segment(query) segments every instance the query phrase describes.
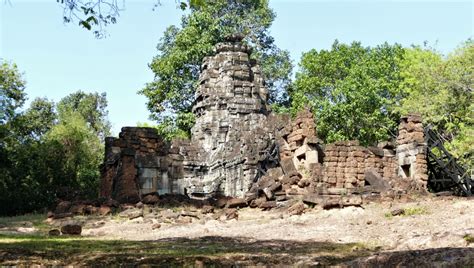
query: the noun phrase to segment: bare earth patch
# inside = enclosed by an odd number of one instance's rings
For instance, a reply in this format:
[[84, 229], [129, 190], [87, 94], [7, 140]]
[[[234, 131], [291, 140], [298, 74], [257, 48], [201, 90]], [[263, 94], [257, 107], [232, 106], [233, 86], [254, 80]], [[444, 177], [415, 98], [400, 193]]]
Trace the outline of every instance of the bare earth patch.
[[[23, 264], [43, 264], [60, 265], [153, 264], [165, 266], [200, 265], [226, 266], [237, 263], [243, 265], [321, 265], [346, 264], [352, 266], [406, 265], [413, 266], [431, 264], [468, 266], [474, 264], [474, 244], [471, 239], [474, 235], [474, 200], [465, 198], [437, 197], [406, 203], [374, 203], [359, 207], [348, 207], [341, 209], [322, 210], [317, 208], [309, 209], [302, 215], [290, 216], [285, 208], [268, 211], [247, 208], [238, 210], [238, 219], [224, 220], [211, 214], [171, 223], [152, 213], [131, 220], [121, 218], [116, 215], [99, 218], [77, 218], [83, 222], [83, 238], [67, 237], [49, 238], [40, 234], [29, 236], [0, 231], [6, 235], [0, 236], [0, 264], [8, 265]], [[405, 215], [393, 216], [389, 213], [397, 209], [405, 209]], [[169, 213], [177, 213], [188, 208], [173, 208]]]

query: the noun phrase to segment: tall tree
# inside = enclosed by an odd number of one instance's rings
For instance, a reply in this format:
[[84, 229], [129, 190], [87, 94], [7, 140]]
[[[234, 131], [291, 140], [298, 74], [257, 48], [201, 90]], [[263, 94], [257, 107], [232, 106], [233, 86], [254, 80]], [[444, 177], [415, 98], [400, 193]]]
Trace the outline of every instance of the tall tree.
[[430, 124], [440, 132], [449, 151], [471, 169], [474, 168], [474, 79], [474, 44], [473, 40], [468, 40], [449, 56], [445, 57], [432, 48], [425, 48], [417, 46], [406, 50], [405, 58], [401, 63], [403, 81], [402, 86], [407, 95], [397, 109], [403, 114], [416, 111], [422, 115], [426, 124]]
[[30, 139], [39, 140], [53, 127], [57, 120], [56, 107], [55, 103], [51, 101], [46, 98], [35, 98], [30, 104], [29, 108], [24, 111], [18, 118], [17, 122], [14, 127], [18, 133], [17, 134], [22, 137], [23, 140]]
[[309, 104], [314, 110], [319, 135], [328, 142], [339, 140], [358, 139], [364, 144], [372, 144], [378, 141], [387, 139], [396, 126], [398, 115], [393, 112], [393, 108], [403, 96], [400, 87], [401, 81], [399, 63], [403, 56], [403, 49], [398, 45], [391, 45], [385, 44], [372, 48], [362, 46], [358, 41], [348, 45], [339, 43], [336, 39], [330, 50], [312, 50], [303, 54], [300, 64], [300, 72], [297, 73], [294, 88], [290, 93], [293, 111], [299, 110], [305, 105]]
[[23, 105], [26, 99], [26, 95], [24, 91], [25, 87], [25, 83], [20, 72], [15, 64], [11, 64], [5, 61], [0, 58], [0, 124], [5, 124], [9, 120], [13, 118], [17, 111], [17, 109]]
[[106, 136], [110, 135], [110, 131], [111, 125], [107, 116], [108, 115], [106, 93], [86, 93], [82, 91], [77, 91], [61, 99], [57, 106], [58, 110], [59, 116], [68, 115], [72, 112], [76, 112], [80, 114], [88, 125], [95, 131], [102, 141], [103, 141]]
[[207, 2], [205, 6], [191, 7], [191, 13], [182, 17], [181, 27], [173, 26], [168, 27], [157, 47], [159, 53], [149, 65], [155, 75], [154, 81], [150, 82], [139, 92], [148, 98], [148, 107], [154, 119], [163, 124], [171, 124], [182, 130], [189, 130], [193, 123], [193, 117], [190, 112], [194, 99], [194, 95], [200, 70], [200, 66], [204, 57], [212, 53], [215, 44], [224, 40], [227, 35], [237, 33], [242, 33], [246, 35], [245, 41], [254, 48], [253, 58], [257, 59], [261, 64], [270, 92], [271, 101], [275, 103], [285, 101], [285, 92], [290, 80], [292, 66], [289, 57], [289, 53], [278, 48], [269, 33], [269, 29], [275, 17], [273, 11], [269, 8], [267, 0], [218, 0]]

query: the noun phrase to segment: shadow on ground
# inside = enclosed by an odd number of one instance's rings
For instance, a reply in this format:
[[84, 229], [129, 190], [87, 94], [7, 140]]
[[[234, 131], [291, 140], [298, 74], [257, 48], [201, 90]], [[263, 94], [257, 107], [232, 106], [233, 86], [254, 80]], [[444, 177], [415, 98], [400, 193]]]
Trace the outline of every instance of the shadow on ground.
[[345, 264], [358, 267], [403, 266], [421, 266], [434, 263], [458, 266], [469, 266], [474, 258], [474, 248], [445, 248], [414, 251], [380, 252], [376, 249], [369, 249], [360, 244], [342, 244], [326, 242], [302, 242], [283, 240], [273, 240], [257, 241], [244, 238], [212, 237], [204, 237], [192, 239], [175, 238], [150, 241], [96, 240], [70, 237], [62, 238], [53, 238], [34, 236], [0, 236], [0, 265], [34, 264], [47, 265], [73, 265], [98, 266], [111, 265], [132, 266], [149, 265], [165, 267], [182, 266], [212, 266], [217, 267], [237, 265], [241, 266], [256, 265], [260, 266], [289, 265], [311, 266]]

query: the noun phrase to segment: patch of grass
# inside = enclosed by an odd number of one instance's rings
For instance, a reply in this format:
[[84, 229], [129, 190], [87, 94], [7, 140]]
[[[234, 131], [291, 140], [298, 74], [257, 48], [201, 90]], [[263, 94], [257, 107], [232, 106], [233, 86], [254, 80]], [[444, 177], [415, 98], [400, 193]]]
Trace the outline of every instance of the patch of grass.
[[[423, 215], [428, 214], [428, 210], [424, 207], [407, 207], [409, 208], [404, 208], [402, 213], [396, 216], [406, 216]], [[390, 219], [391, 219], [394, 217], [391, 212], [388, 212], [383, 215], [387, 218]]]
[[42, 232], [46, 232], [50, 227], [45, 221], [47, 217], [45, 213], [30, 213], [32, 214], [27, 214], [23, 215], [8, 217], [0, 217], [0, 226], [7, 227], [32, 227], [28, 225], [30, 224], [37, 229]]
[[473, 236], [469, 234], [465, 235], [463, 238], [467, 243], [468, 241], [468, 244], [474, 243], [474, 236]]
[[408, 207], [410, 208], [405, 208], [404, 211], [403, 216], [421, 215], [428, 214], [428, 210], [424, 207]]
[[186, 264], [190, 264], [199, 259], [206, 259], [205, 264], [231, 264], [241, 260], [248, 261], [249, 266], [260, 261], [268, 261], [269, 255], [274, 262], [284, 264], [292, 264], [299, 258], [310, 256], [321, 259], [324, 264], [338, 263], [345, 260], [368, 255], [374, 251], [365, 245], [357, 243], [339, 244], [328, 242], [302, 242], [279, 240], [254, 241], [243, 238], [205, 237], [193, 239], [173, 238], [149, 241], [101, 240], [85, 237], [52, 237], [33, 235], [0, 235], [0, 250], [5, 258], [4, 262], [0, 261], [0, 264], [22, 264], [18, 260], [20, 255], [22, 261], [45, 264], [56, 263], [54, 264], [97, 265], [108, 265], [121, 263], [130, 264], [163, 263], [173, 260], [172, 265], [182, 266]]

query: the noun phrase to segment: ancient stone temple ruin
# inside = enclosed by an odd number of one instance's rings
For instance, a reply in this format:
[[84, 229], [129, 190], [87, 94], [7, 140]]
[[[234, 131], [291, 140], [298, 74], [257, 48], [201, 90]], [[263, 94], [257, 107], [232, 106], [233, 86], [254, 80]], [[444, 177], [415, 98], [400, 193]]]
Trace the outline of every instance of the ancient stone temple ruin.
[[152, 128], [123, 127], [118, 138], [107, 138], [105, 160], [102, 170], [101, 196], [114, 199], [122, 203], [138, 202], [144, 195], [152, 193], [163, 194], [170, 193], [185, 194], [192, 198], [203, 199], [219, 195], [236, 197], [253, 206], [272, 207], [276, 202], [286, 200], [295, 196], [336, 194], [340, 196], [360, 192], [368, 187], [380, 189], [390, 189], [404, 182], [412, 188], [426, 189], [427, 175], [426, 148], [420, 116], [403, 117], [396, 142], [385, 142], [373, 147], [361, 147], [357, 141], [347, 141], [324, 145], [317, 137], [314, 116], [309, 110], [302, 111], [293, 119], [286, 115], [276, 115], [271, 112], [267, 103], [268, 92], [258, 64], [250, 59], [251, 49], [241, 42], [242, 38], [234, 35], [216, 46], [214, 55], [203, 60], [199, 82], [192, 111], [196, 117], [196, 122], [191, 131], [191, 139], [167, 142]]

